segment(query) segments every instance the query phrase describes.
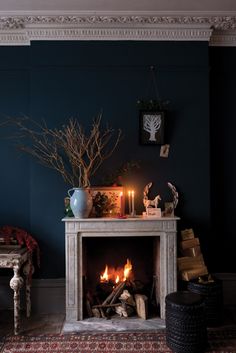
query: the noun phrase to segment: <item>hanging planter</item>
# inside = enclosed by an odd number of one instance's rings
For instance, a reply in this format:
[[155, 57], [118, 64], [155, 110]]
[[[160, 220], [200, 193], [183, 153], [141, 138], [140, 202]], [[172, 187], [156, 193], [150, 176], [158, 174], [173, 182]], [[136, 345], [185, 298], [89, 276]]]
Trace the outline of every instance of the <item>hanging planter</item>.
[[165, 116], [165, 112], [170, 101], [165, 100], [161, 100], [158, 89], [154, 71], [154, 66], [151, 66], [150, 69], [151, 77], [151, 81], [154, 87], [155, 93], [157, 99], [145, 99], [147, 100], [142, 99], [137, 101], [137, 104], [140, 111], [139, 118], [139, 131], [140, 143], [144, 145], [164, 145], [164, 134]]

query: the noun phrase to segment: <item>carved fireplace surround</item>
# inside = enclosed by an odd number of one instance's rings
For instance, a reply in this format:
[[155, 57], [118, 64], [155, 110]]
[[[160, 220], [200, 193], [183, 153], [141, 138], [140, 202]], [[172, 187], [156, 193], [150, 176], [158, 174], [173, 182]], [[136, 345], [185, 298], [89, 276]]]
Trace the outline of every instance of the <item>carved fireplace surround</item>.
[[71, 322], [83, 320], [83, 238], [92, 237], [154, 237], [154, 274], [158, 277], [156, 298], [160, 304], [160, 314], [161, 318], [165, 319], [165, 296], [169, 293], [175, 291], [177, 287], [176, 264], [176, 246], [177, 218], [171, 218], [149, 219], [141, 217], [137, 218], [118, 219], [112, 218], [81, 219], [71, 218], [64, 218], [65, 226], [66, 248], [66, 321]]

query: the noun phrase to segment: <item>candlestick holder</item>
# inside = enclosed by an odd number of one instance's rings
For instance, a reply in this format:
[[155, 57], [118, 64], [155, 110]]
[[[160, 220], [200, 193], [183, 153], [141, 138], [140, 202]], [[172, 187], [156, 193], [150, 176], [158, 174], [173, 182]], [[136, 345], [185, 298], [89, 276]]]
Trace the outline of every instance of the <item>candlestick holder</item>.
[[136, 210], [135, 210], [131, 211], [131, 212], [129, 216], [131, 218], [135, 218], [136, 216]]

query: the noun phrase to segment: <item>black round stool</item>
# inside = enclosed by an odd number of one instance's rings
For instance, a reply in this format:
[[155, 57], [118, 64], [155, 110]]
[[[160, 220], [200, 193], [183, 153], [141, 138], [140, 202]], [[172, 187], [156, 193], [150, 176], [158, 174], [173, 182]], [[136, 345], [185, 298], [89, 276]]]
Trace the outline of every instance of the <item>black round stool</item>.
[[206, 282], [200, 283], [196, 280], [193, 280], [188, 283], [187, 289], [192, 292], [200, 294], [205, 298], [206, 310], [206, 317], [207, 327], [212, 327], [220, 325], [222, 323], [223, 311], [223, 296], [222, 281], [217, 279], [213, 279], [215, 280], [211, 282]]
[[168, 294], [165, 299], [166, 305], [166, 340], [168, 347], [177, 353], [201, 353], [205, 351], [207, 344], [207, 339], [206, 316], [204, 298], [198, 294], [185, 291], [181, 291]]

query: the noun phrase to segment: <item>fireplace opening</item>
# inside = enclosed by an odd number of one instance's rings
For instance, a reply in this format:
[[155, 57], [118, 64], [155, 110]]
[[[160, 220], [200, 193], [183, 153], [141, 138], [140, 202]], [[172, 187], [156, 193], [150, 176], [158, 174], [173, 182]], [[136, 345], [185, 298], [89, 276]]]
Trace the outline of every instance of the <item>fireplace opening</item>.
[[131, 318], [138, 317], [146, 319], [160, 316], [159, 295], [159, 248], [160, 242], [159, 237], [127, 237], [91, 237], [83, 238], [83, 251], [83, 319], [90, 317], [104, 318], [121, 317]]

